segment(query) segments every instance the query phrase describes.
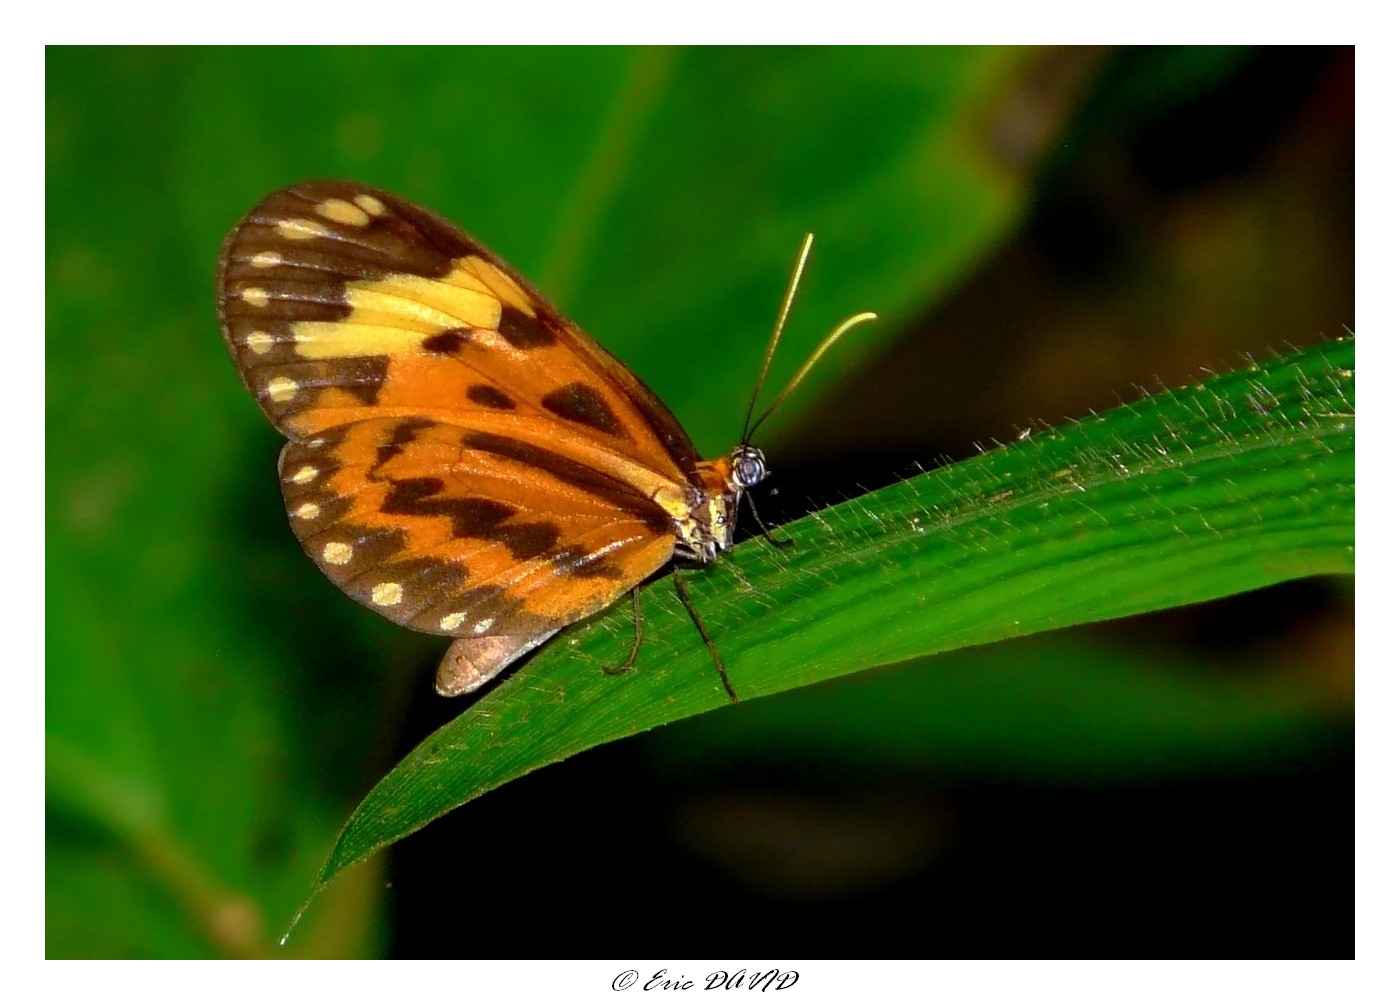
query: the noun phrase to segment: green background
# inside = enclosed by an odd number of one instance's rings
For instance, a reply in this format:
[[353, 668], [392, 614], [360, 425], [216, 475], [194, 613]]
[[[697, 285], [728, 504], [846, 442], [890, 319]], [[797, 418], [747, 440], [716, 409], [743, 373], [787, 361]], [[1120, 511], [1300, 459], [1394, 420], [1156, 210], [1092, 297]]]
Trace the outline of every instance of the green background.
[[[836, 319], [867, 307], [883, 315], [828, 362], [761, 437], [777, 473], [764, 512], [780, 520], [1056, 422], [1267, 353], [1342, 335], [1353, 324], [1351, 50], [1139, 49], [286, 50], [49, 49], [47, 73], [47, 945], [49, 956], [354, 955], [518, 956], [721, 951], [758, 936], [805, 955], [1247, 955], [1240, 929], [1274, 955], [1350, 955], [1352, 654], [1349, 580], [1302, 581], [1214, 604], [921, 660], [755, 703], [745, 718], [710, 715], [581, 755], [482, 798], [345, 876], [317, 901], [286, 951], [274, 945], [356, 801], [401, 754], [459, 709], [431, 695], [430, 671], [443, 643], [389, 627], [323, 582], [287, 531], [273, 472], [278, 441], [240, 385], [216, 333], [211, 273], [221, 237], [268, 190], [311, 176], [352, 177], [405, 194], [460, 222], [522, 270], [662, 395], [710, 456], [730, 446], [792, 254], [804, 229], [819, 241], [775, 374], [780, 380]], [[936, 900], [939, 919], [911, 929], [897, 919]], [[882, 723], [899, 720], [901, 742], [881, 748]], [[1184, 927], [1169, 920], [1194, 903], [1207, 915]]]

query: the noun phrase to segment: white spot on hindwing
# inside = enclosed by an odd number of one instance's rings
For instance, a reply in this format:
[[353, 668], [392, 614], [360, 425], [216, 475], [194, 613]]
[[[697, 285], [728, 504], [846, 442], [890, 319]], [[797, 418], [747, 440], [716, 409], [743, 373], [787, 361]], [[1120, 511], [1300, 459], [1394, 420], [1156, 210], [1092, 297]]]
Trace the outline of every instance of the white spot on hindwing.
[[395, 582], [378, 583], [371, 591], [371, 599], [377, 606], [395, 606], [401, 602], [404, 594], [402, 584]]

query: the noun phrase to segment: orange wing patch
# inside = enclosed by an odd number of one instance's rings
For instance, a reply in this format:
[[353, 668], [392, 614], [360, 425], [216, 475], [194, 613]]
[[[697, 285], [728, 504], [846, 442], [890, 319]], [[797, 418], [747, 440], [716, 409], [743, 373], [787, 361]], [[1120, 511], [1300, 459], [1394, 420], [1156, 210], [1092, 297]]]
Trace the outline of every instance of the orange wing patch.
[[291, 525], [307, 552], [329, 578], [358, 601], [411, 628], [457, 637], [438, 674], [443, 694], [470, 692], [563, 627], [608, 605], [679, 554], [705, 562], [730, 545], [738, 492], [728, 458], [704, 463], [673, 415], [631, 372], [563, 317], [501, 260], [451, 223], [391, 194], [344, 182], [315, 182], [273, 193], [233, 230], [219, 259], [219, 308], [224, 335], [242, 377], [269, 419], [289, 439], [279, 467]]

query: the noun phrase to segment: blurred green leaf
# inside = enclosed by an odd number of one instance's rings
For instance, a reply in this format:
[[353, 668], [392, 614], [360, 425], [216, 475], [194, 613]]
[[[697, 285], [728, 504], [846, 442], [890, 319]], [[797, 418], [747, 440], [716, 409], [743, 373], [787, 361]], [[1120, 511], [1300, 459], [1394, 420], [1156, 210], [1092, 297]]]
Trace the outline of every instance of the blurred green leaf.
[[968, 776], [1064, 786], [1149, 784], [1155, 781], [1231, 777], [1251, 771], [1285, 772], [1321, 754], [1337, 735], [1329, 726], [1327, 699], [1310, 675], [1281, 673], [1275, 664], [1240, 667], [1220, 658], [1183, 665], [1178, 653], [1084, 637], [1050, 632], [989, 646], [970, 647], [836, 679], [786, 694], [781, 701], [744, 702], [725, 715], [701, 715], [648, 735], [649, 760], [667, 777], [682, 778], [701, 772], [741, 778], [759, 766], [780, 766], [803, 777], [855, 782], [872, 778]]
[[[1354, 567], [1354, 343], [1346, 339], [1246, 367], [1192, 387], [1163, 393], [1072, 425], [1027, 435], [1021, 441], [815, 514], [786, 527], [797, 547], [778, 552], [755, 540], [736, 550], [732, 559], [688, 576], [695, 604], [718, 642], [739, 695], [753, 699], [876, 666], [1053, 629], [1197, 602], [1304, 576], [1350, 573]], [[615, 678], [599, 672], [625, 650], [631, 612], [616, 609], [571, 632], [422, 743], [376, 786], [349, 820], [320, 876], [318, 888], [359, 859], [499, 784], [588, 748], [726, 705], [725, 694], [664, 580], [644, 592], [645, 640], [634, 672]]]

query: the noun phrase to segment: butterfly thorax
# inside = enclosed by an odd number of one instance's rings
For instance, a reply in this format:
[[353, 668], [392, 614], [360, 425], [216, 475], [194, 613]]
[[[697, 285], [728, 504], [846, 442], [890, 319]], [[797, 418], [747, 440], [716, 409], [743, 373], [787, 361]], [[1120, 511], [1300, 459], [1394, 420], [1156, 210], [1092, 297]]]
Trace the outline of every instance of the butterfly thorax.
[[762, 452], [752, 446], [739, 445], [729, 456], [697, 464], [696, 473], [701, 484], [688, 486], [683, 512], [675, 519], [676, 555], [681, 558], [705, 564], [713, 561], [719, 553], [733, 547], [738, 505], [742, 494], [768, 475]]

